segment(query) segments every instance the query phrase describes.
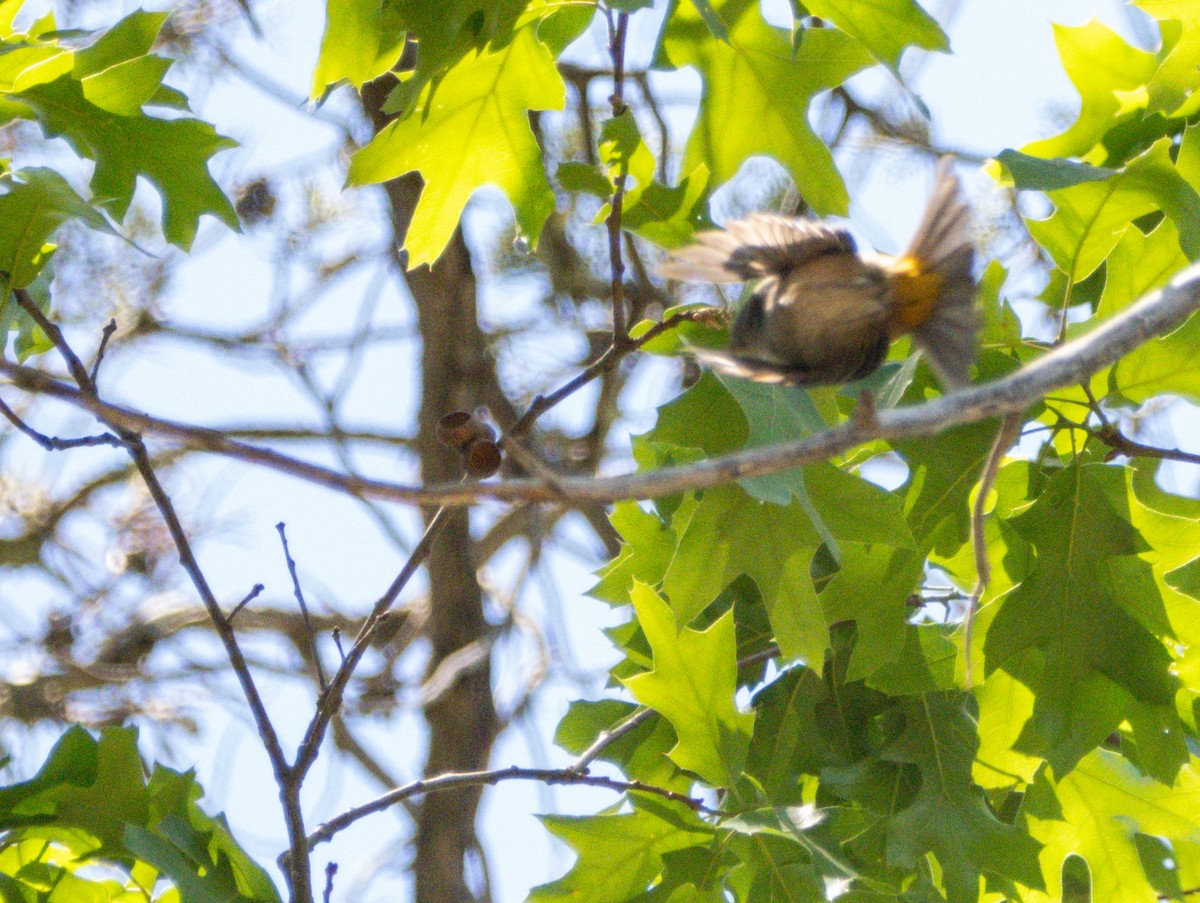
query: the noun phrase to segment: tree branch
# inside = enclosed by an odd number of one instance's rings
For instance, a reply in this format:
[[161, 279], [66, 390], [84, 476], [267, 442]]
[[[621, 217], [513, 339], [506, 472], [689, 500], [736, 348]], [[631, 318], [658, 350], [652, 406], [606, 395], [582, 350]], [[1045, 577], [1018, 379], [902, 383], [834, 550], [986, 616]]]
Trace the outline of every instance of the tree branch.
[[479, 772], [443, 774], [432, 778], [414, 781], [393, 790], [367, 803], [349, 810], [321, 825], [308, 837], [309, 849], [329, 840], [336, 834], [366, 816], [380, 812], [413, 797], [470, 786], [491, 786], [509, 780], [528, 780], [553, 785], [583, 785], [605, 788], [620, 792], [640, 792], [652, 794], [687, 806], [697, 812], [716, 815], [720, 812], [685, 794], [637, 781], [623, 781], [567, 769], [538, 769], [514, 767]]
[[1012, 375], [910, 407], [880, 411], [873, 421], [851, 420], [820, 433], [790, 442], [751, 449], [682, 466], [606, 478], [561, 477], [556, 488], [536, 479], [517, 479], [491, 483], [446, 483], [422, 487], [345, 474], [270, 450], [228, 439], [218, 431], [157, 418], [125, 407], [104, 403], [36, 370], [0, 358], [0, 371], [16, 386], [30, 392], [55, 397], [90, 411], [110, 423], [172, 439], [194, 449], [212, 452], [269, 468], [354, 495], [422, 505], [469, 505], [483, 498], [504, 501], [612, 501], [650, 498], [716, 486], [822, 461], [877, 439], [893, 440], [934, 435], [952, 427], [1017, 412], [1056, 389], [1081, 383], [1153, 337], [1170, 332], [1200, 307], [1200, 264], [1185, 269], [1164, 289], [1152, 292], [1085, 335], [1059, 346]]

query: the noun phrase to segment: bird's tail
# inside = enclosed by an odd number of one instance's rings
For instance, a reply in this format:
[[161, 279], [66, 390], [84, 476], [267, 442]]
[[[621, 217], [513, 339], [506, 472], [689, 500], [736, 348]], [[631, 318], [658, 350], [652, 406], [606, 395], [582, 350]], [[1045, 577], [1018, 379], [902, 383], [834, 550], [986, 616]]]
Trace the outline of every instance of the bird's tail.
[[961, 187], [948, 158], [944, 158], [938, 167], [934, 190], [923, 218], [908, 249], [892, 266], [895, 290], [899, 300], [898, 332], [911, 332], [915, 341], [923, 350], [945, 385], [955, 387], [967, 384], [969, 368], [976, 358], [979, 317], [974, 305], [977, 284], [973, 275], [974, 247], [971, 238], [971, 212], [962, 195]]

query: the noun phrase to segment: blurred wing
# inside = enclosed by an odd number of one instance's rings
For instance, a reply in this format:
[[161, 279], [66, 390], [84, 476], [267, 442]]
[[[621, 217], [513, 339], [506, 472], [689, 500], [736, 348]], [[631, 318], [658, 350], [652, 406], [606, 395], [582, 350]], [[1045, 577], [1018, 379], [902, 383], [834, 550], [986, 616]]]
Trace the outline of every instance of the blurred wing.
[[819, 368], [758, 358], [743, 354], [736, 354], [705, 349], [694, 349], [693, 354], [700, 363], [723, 375], [746, 379], [767, 384], [812, 387], [826, 385], [836, 385], [860, 379], [875, 371], [886, 357], [890, 343], [885, 334], [880, 334], [872, 346], [859, 349], [841, 360], [826, 363]]
[[973, 273], [975, 254], [971, 233], [971, 212], [948, 157], [939, 162], [934, 189], [925, 214], [905, 255], [916, 261], [922, 270], [936, 274], [940, 279], [939, 296], [927, 319], [912, 329], [914, 341], [923, 349], [943, 384], [950, 389], [969, 383], [969, 368], [976, 359], [981, 318], [975, 307], [976, 283]]
[[853, 254], [856, 250], [854, 240], [844, 228], [807, 220], [770, 214], [754, 214], [747, 218], [729, 223], [725, 229], [697, 233], [694, 244], [674, 252], [671, 258], [659, 268], [659, 273], [666, 278], [688, 281], [739, 282], [773, 276], [781, 279], [797, 267], [825, 254]]

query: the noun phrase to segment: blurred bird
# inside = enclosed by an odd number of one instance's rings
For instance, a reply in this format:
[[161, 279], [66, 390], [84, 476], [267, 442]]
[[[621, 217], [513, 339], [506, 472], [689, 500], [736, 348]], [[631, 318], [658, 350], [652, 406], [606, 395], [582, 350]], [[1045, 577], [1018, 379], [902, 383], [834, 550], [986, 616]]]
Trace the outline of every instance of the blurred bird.
[[907, 250], [898, 256], [858, 253], [854, 240], [844, 227], [771, 214], [756, 214], [728, 224], [725, 229], [698, 233], [694, 244], [677, 251], [659, 271], [665, 278], [726, 283], [759, 280], [751, 296], [738, 312], [731, 327], [729, 352], [695, 349], [697, 359], [720, 373], [767, 383], [806, 386], [838, 384], [860, 379], [875, 371], [886, 358], [891, 341], [910, 333], [948, 389], [968, 383], [968, 371], [976, 356], [979, 318], [975, 308], [974, 250], [970, 236], [970, 210], [947, 158], [938, 167], [935, 185], [924, 216]]

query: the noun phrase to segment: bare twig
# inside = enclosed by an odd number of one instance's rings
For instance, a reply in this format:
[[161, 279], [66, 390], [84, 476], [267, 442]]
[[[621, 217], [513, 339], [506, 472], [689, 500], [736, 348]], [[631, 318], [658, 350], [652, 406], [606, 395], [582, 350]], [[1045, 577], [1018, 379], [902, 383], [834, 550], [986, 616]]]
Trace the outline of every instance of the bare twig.
[[[295, 903], [308, 903], [312, 898], [310, 865], [304, 844], [305, 832], [297, 785], [294, 792], [288, 783], [291, 773], [277, 733], [270, 719], [229, 620], [224, 614], [195, 556], [186, 533], [170, 499], [155, 472], [152, 460], [140, 434], [121, 423], [112, 421], [97, 413], [98, 417], [119, 436], [166, 525], [178, 552], [181, 564], [206, 609], [241, 687], [273, 771], [283, 806], [290, 849], [306, 854], [294, 856], [286, 873]], [[18, 304], [47, 335], [65, 361], [81, 395], [96, 404], [100, 404], [95, 383], [57, 325], [47, 318], [26, 291], [15, 288], [13, 295]]]
[[58, 451], [82, 447], [106, 446], [123, 447], [125, 443], [121, 438], [112, 433], [104, 433], [96, 435], [66, 439], [44, 434], [30, 426], [2, 400], [0, 400], [0, 414], [22, 433], [30, 438], [47, 451]]
[[332, 861], [327, 863], [325, 871], [326, 881], [323, 896], [323, 903], [331, 903], [333, 890], [333, 881], [338, 871], [338, 864]]
[[656, 324], [635, 340], [620, 347], [611, 345], [592, 363], [570, 380], [548, 395], [536, 397], [517, 423], [508, 430], [508, 435], [519, 437], [527, 433], [535, 421], [572, 394], [618, 364], [623, 357], [684, 322], [700, 319], [705, 312], [694, 309], [679, 312]]
[[109, 343], [113, 335], [117, 329], [117, 324], [114, 317], [105, 326], [102, 332], [102, 337], [93, 362], [89, 377], [92, 384], [96, 386], [100, 367], [102, 363]]
[[370, 644], [371, 639], [380, 621], [391, 609], [400, 593], [425, 559], [447, 516], [448, 508], [442, 507], [431, 518], [422, 537], [393, 582], [375, 604], [349, 651], [331, 680], [318, 699], [317, 710], [298, 749], [292, 775], [301, 781], [315, 761], [322, 741], [331, 720], [340, 709], [346, 688], [354, 671]]
[[[623, 204], [627, 175], [623, 167], [615, 174], [613, 195], [610, 200], [610, 211], [606, 221], [608, 233], [611, 276], [612, 330], [612, 345], [619, 348], [628, 342], [628, 331], [623, 293], [624, 269], [621, 246]], [[613, 64], [613, 92], [610, 98], [613, 118], [619, 117], [627, 111], [624, 96], [624, 86], [625, 76], [624, 63], [628, 22], [628, 12], [618, 12], [614, 20], [612, 10], [605, 9], [609, 31], [609, 51]]]
[[1141, 457], [1195, 464], [1200, 464], [1200, 454], [1174, 449], [1161, 448], [1143, 444], [1128, 437], [1114, 424], [1109, 423], [1089, 432], [1093, 436], [1111, 448], [1111, 455], [1123, 455], [1127, 457]]
[[628, 734], [655, 715], [655, 710], [648, 708], [642, 708], [632, 713], [622, 721], [612, 727], [601, 732], [593, 743], [568, 767], [567, 771], [579, 773], [585, 773], [589, 765], [594, 761], [610, 746], [615, 742]]
[[264, 584], [258, 583], [253, 586], [249, 592], [232, 610], [227, 618], [228, 622], [232, 625], [233, 620], [240, 611], [254, 599], [258, 597], [263, 592], [265, 588]]
[[980, 601], [990, 581], [991, 573], [985, 534], [986, 501], [996, 481], [1001, 464], [1006, 453], [1020, 437], [1024, 419], [1023, 412], [1009, 414], [1003, 419], [981, 475], [977, 494], [972, 513], [972, 543], [978, 579], [967, 601], [964, 617], [964, 647], [965, 681], [968, 688], [972, 686], [972, 651], [974, 616]]
[[366, 816], [380, 812], [413, 797], [469, 786], [493, 785], [510, 780], [534, 781], [554, 785], [581, 785], [605, 788], [619, 792], [640, 792], [655, 795], [687, 806], [696, 812], [720, 816], [720, 811], [704, 805], [701, 801], [675, 791], [637, 781], [623, 781], [566, 769], [539, 769], [514, 767], [487, 771], [445, 774], [403, 785], [367, 803], [349, 810], [319, 826], [308, 838], [309, 848], [330, 840], [333, 836]]
[[309, 652], [313, 660], [319, 687], [323, 691], [329, 686], [321, 660], [307, 604], [300, 583], [295, 561], [291, 556], [284, 523], [280, 522], [275, 525], [280, 536], [286, 562], [293, 585], [294, 594], [303, 619], [308, 637]]

